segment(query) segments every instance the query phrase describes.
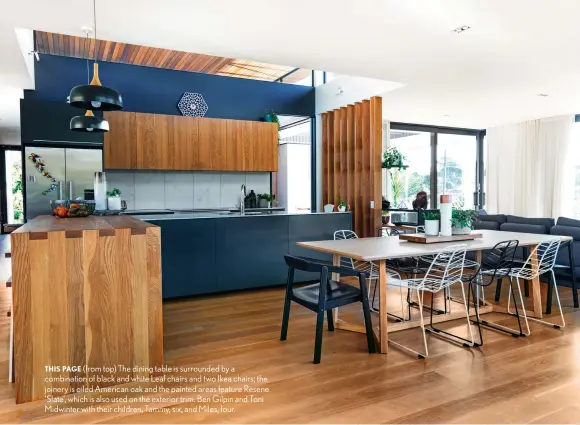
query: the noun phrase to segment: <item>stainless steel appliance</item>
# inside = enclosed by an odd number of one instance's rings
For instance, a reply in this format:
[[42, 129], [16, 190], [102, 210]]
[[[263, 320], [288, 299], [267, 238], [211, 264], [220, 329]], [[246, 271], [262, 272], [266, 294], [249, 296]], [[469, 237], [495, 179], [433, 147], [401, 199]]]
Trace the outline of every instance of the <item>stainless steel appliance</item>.
[[[56, 148], [26, 146], [25, 151], [25, 158], [26, 194], [25, 203], [26, 219], [29, 220], [39, 215], [50, 214], [50, 200], [67, 200], [84, 199], [85, 190], [93, 190], [94, 173], [102, 170], [102, 150], [96, 149]], [[45, 170], [56, 179], [56, 189], [43, 194], [48, 189], [52, 183], [50, 179], [42, 175], [30, 158], [31, 153], [38, 155], [43, 161]]]
[[396, 225], [411, 225], [413, 226], [424, 225], [424, 212], [439, 212], [439, 210], [435, 210], [431, 209], [427, 210], [396, 209], [395, 209], [389, 209], [390, 215], [390, 222]]

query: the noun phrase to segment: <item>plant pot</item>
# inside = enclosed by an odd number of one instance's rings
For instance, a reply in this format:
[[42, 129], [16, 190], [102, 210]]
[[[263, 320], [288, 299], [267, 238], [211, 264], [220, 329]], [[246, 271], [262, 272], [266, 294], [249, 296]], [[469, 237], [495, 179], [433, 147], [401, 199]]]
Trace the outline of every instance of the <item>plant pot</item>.
[[425, 220], [425, 234], [428, 236], [438, 236], [439, 234], [439, 220]]
[[457, 227], [453, 226], [452, 229], [452, 235], [467, 235], [471, 234], [471, 228], [469, 227]]
[[108, 197], [108, 209], [114, 211], [119, 211], [122, 209], [121, 206], [121, 198], [119, 197]]
[[339, 212], [345, 212], [346, 210], [346, 206], [339, 206], [338, 209]]
[[333, 212], [334, 208], [334, 205], [332, 204], [328, 204], [324, 205], [324, 212], [327, 213]]
[[264, 199], [259, 199], [258, 204], [258, 208], [268, 208], [268, 201]]
[[390, 221], [390, 216], [382, 216], [382, 223], [383, 225], [387, 225]]

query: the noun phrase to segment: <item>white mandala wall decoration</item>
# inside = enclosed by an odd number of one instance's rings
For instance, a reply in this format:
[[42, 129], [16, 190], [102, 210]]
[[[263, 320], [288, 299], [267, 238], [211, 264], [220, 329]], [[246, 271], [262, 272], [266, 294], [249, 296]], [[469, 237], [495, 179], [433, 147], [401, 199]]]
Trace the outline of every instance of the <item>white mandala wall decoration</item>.
[[202, 95], [198, 93], [185, 92], [180, 99], [178, 103], [178, 108], [183, 116], [191, 116], [204, 117], [208, 110], [208, 106], [204, 99]]

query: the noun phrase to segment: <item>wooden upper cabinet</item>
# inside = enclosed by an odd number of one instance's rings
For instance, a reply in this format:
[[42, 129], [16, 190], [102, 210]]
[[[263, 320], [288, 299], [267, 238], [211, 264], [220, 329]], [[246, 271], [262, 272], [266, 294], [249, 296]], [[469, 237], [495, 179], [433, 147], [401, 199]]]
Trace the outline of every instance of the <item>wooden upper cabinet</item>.
[[104, 117], [110, 122], [110, 131], [105, 134], [105, 169], [172, 170], [252, 171], [278, 171], [278, 134], [276, 124], [250, 121], [216, 119], [127, 112], [107, 112]]
[[198, 153], [198, 170], [207, 170], [222, 171], [227, 170], [227, 162], [226, 158], [227, 150], [227, 120], [207, 118], [200, 118], [198, 125], [199, 130]]
[[114, 169], [133, 169], [137, 168], [136, 140], [136, 113], [130, 112], [105, 112], [104, 117], [109, 123], [111, 131], [104, 133], [104, 158], [105, 168]]

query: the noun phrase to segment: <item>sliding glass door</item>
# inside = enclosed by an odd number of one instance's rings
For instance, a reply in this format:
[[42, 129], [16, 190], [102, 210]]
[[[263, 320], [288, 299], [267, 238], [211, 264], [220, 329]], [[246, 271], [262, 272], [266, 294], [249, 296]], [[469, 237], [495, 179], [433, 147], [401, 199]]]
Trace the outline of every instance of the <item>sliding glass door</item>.
[[465, 209], [475, 209], [474, 194], [477, 190], [476, 183], [477, 175], [476, 136], [447, 134], [442, 133], [437, 136], [437, 190], [438, 194], [451, 194], [455, 205], [461, 206]]
[[388, 187], [383, 190], [391, 204], [391, 208], [412, 208], [412, 202], [420, 191], [426, 192], [430, 208], [439, 208], [440, 194], [452, 194], [454, 205], [466, 209], [481, 209], [484, 203], [483, 188], [484, 131], [476, 130], [395, 123], [391, 123], [389, 142], [389, 147], [396, 147], [403, 155], [408, 166], [406, 170], [389, 170]]

